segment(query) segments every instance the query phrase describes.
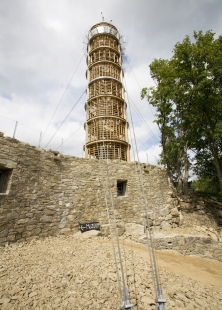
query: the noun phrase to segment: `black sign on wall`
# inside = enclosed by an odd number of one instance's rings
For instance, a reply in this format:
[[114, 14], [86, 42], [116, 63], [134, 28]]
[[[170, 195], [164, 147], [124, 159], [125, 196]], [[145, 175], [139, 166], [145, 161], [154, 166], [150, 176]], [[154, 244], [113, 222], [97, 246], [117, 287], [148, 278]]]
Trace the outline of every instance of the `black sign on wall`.
[[79, 224], [80, 226], [80, 231], [83, 232], [89, 231], [92, 230], [100, 230], [100, 226], [99, 222], [93, 222], [91, 223], [87, 223]]

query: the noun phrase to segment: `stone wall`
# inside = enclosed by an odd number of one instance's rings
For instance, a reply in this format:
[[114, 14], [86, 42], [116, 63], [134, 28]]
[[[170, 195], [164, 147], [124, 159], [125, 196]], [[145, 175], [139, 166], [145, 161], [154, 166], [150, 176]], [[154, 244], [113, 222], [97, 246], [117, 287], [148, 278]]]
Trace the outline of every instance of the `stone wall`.
[[[142, 191], [138, 177], [139, 164], [135, 163], [129, 163], [114, 161], [108, 163], [108, 168], [105, 161], [91, 160], [62, 155], [51, 150], [41, 149], [8, 137], [4, 137], [1, 132], [0, 137], [0, 170], [1, 174], [0, 213], [0, 244], [29, 240], [36, 236], [42, 237], [73, 233], [79, 231], [79, 223], [98, 221], [104, 230], [107, 226], [107, 217], [104, 193], [107, 192], [108, 205], [111, 210], [111, 203], [107, 188], [111, 190], [113, 197], [113, 201], [116, 212], [116, 217], [119, 228], [125, 222], [142, 224], [144, 220], [143, 200]], [[166, 172], [164, 169], [152, 165], [140, 164], [143, 183], [149, 206], [149, 213], [150, 223], [162, 227], [176, 227], [179, 223], [179, 214], [177, 208], [178, 200], [169, 189]], [[117, 181], [126, 181], [126, 191], [124, 196], [117, 196]], [[110, 179], [107, 183], [107, 170]], [[3, 173], [5, 178], [3, 183]]]
[[222, 227], [222, 202], [216, 200], [211, 197], [204, 197], [204, 198], [200, 196], [196, 193], [192, 192], [188, 195], [182, 195], [178, 197], [181, 211], [186, 213], [195, 214], [200, 217], [202, 216], [206, 216], [206, 215], [210, 218], [214, 219], [218, 227]]
[[[161, 250], [174, 250], [184, 255], [197, 255], [206, 258], [214, 259], [222, 262], [222, 244], [215, 240], [213, 240], [210, 236], [200, 235], [182, 234], [170, 233], [166, 234], [154, 233], [154, 244], [156, 249]], [[140, 243], [147, 244], [147, 239], [145, 235], [140, 236], [138, 240]]]

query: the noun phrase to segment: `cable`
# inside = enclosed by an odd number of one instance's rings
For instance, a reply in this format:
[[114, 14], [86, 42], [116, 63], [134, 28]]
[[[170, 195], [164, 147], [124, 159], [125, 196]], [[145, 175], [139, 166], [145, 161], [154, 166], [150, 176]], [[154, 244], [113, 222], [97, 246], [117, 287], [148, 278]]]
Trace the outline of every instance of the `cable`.
[[[129, 63], [128, 59], [126, 58], [128, 64], [130, 68], [137, 83], [140, 89], [141, 92], [142, 88], [137, 79], [134, 73], [132, 68]], [[153, 114], [152, 108], [151, 110], [150, 104], [148, 100], [150, 110], [152, 111], [150, 112], [154, 115], [152, 116], [156, 116]]]
[[[137, 136], [136, 138], [141, 144], [147, 148], [149, 147], [143, 143]], [[156, 160], [158, 158], [153, 154], [151, 154], [153, 153], [149, 151], [149, 150], [147, 150], [151, 155], [155, 157]]]
[[[63, 140], [63, 144], [72, 137], [79, 129], [83, 127], [83, 123], [79, 128], [78, 126], [78, 129], [74, 131], [74, 133], [69, 136], [64, 142]], [[55, 150], [58, 150], [61, 146], [62, 144], [60, 144], [58, 148]]]
[[[165, 304], [166, 300], [162, 298], [162, 291], [160, 283], [159, 276], [156, 259], [154, 249], [153, 239], [152, 236], [151, 231], [148, 214], [148, 203], [147, 198], [145, 192], [143, 178], [141, 170], [141, 167], [140, 162], [138, 165], [138, 180], [139, 178], [140, 187], [142, 191], [140, 191], [141, 195], [142, 198], [143, 196], [144, 204], [144, 215], [146, 214], [146, 222], [144, 217], [144, 222], [146, 231], [147, 245], [150, 257], [150, 260], [153, 278], [154, 286], [156, 293], [156, 309], [166, 310], [165, 309]], [[135, 143], [137, 157], [139, 162], [139, 158], [134, 127], [133, 122], [130, 102], [128, 102], [129, 104], [129, 108], [132, 126]]]
[[46, 133], [51, 122], [58, 108], [62, 101], [67, 90], [70, 85], [75, 74], [81, 62], [84, 57], [84, 53], [83, 55], [74, 72], [64, 92], [54, 112], [47, 126], [45, 131], [44, 132], [41, 141], [44, 138], [45, 134]]
[[[149, 241], [148, 237], [147, 226], [149, 227], [149, 225], [147, 225], [148, 221], [148, 206], [147, 201], [144, 190], [144, 186], [142, 178], [141, 169], [139, 162], [139, 157], [138, 150], [137, 146], [135, 133], [132, 116], [131, 110], [131, 106], [128, 98], [130, 115], [133, 132], [135, 148], [136, 153], [138, 161], [139, 173], [135, 163], [135, 169], [138, 179], [138, 186], [142, 201], [143, 200], [144, 200], [143, 213], [146, 214], [147, 214], [147, 224], [144, 216], [144, 228], [146, 232], [147, 240], [147, 246], [150, 259], [150, 266], [151, 266], [153, 282], [155, 291], [157, 297], [157, 280], [155, 276], [155, 270], [153, 262], [153, 260], [151, 252], [151, 244], [149, 247]], [[142, 187], [142, 191], [141, 193], [141, 189]]]
[[[40, 133], [40, 131], [36, 129], [30, 127], [22, 123], [19, 122], [17, 123], [32, 130], [36, 131]], [[10, 120], [16, 122], [16, 120], [10, 118], [0, 115], [0, 117], [2, 117]]]
[[48, 142], [45, 147], [46, 148], [53, 138], [58, 131], [61, 127], [70, 114], [73, 110], [84, 94], [86, 90], [84, 90], [84, 91], [73, 107], [65, 118], [62, 122], [61, 124], [55, 132], [52, 137]]
[[8, 119], [12, 121], [16, 121], [15, 120], [4, 116], [0, 115], [2, 117]]
[[156, 142], [159, 143], [159, 142], [152, 131], [147, 123], [141, 114], [136, 106], [132, 100], [128, 94], [128, 96], [133, 105], [133, 107], [136, 112], [142, 120], [147, 128], [147, 129], [149, 132], [153, 137]]
[[131, 98], [130, 98], [129, 94], [127, 90], [127, 86], [125, 77], [124, 76], [125, 91], [128, 97], [128, 101], [130, 100], [132, 103], [136, 112], [144, 123], [147, 128], [147, 129], [149, 132], [153, 137], [156, 141], [158, 144], [159, 142], [152, 131], [147, 123], [141, 114]]
[[137, 79], [133, 71], [131, 66], [130, 65], [128, 60], [126, 56], [126, 59], [131, 71], [132, 71], [134, 77], [141, 91], [142, 88]]
[[[113, 235], [112, 228], [110, 211], [109, 209], [107, 196], [107, 192], [105, 188], [105, 182], [103, 182], [102, 177], [102, 159], [106, 157], [103, 154], [103, 149], [101, 145], [101, 150], [99, 150], [98, 143], [98, 142], [96, 143], [99, 160], [100, 173], [101, 181], [103, 189], [105, 201], [108, 220], [110, 231], [110, 235], [112, 246], [114, 258], [114, 261], [116, 269], [118, 286], [120, 297], [121, 300], [121, 292], [122, 291], [119, 272], [117, 261], [117, 259], [116, 252], [113, 239]], [[120, 305], [121, 303], [121, 301], [120, 300]]]

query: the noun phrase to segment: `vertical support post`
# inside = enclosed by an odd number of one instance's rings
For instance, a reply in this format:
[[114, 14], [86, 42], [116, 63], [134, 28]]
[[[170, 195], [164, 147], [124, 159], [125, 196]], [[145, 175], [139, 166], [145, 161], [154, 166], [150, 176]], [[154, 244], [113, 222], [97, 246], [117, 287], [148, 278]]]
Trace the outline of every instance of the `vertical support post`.
[[148, 155], [148, 153], [146, 153], [147, 160], [147, 164], [149, 164]]
[[62, 139], [61, 150], [61, 155], [63, 152], [63, 137]]
[[16, 131], [17, 129], [18, 121], [16, 121], [13, 135], [13, 138], [15, 138]]
[[120, 163], [120, 149], [118, 147], [118, 159]]
[[39, 143], [38, 147], [40, 147], [42, 138], [42, 132], [40, 132]]
[[154, 156], [156, 161], [156, 165], [158, 165], [158, 160], [156, 156]]

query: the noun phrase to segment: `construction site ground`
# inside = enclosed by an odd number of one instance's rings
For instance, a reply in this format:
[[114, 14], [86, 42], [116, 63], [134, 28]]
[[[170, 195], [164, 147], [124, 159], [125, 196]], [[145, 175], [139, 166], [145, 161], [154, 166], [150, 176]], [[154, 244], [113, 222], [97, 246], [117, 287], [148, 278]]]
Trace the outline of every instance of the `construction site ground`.
[[[29, 243], [16, 243], [0, 249], [0, 309], [5, 310], [33, 309], [37, 310], [54, 309], [119, 309], [120, 302], [116, 269], [113, 257], [113, 253], [111, 240], [106, 237], [91, 237], [84, 233], [81, 237], [69, 236], [49, 237], [43, 240], [34, 240]], [[167, 300], [166, 309], [221, 309], [222, 299], [222, 263], [216, 261], [194, 256], [184, 256], [174, 251], [155, 251], [164, 295]], [[129, 290], [130, 302], [136, 305], [133, 309], [155, 309], [155, 297], [147, 247], [122, 236], [120, 242], [123, 265], [126, 275], [126, 280]]]

